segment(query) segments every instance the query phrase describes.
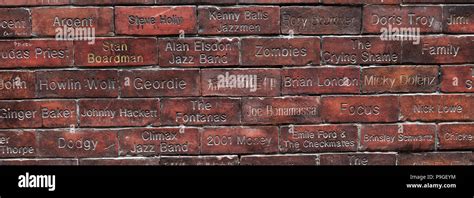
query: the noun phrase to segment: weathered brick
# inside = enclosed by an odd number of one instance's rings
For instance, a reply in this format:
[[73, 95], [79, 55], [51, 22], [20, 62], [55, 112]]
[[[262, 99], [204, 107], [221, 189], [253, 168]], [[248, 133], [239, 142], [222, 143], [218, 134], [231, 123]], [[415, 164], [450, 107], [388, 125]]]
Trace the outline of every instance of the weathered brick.
[[320, 65], [320, 37], [305, 37], [283, 38], [261, 37], [263, 38], [243, 38], [241, 42], [241, 57], [243, 65], [257, 65], [261, 66], [266, 65], [308, 65], [306, 64], [315, 65]]
[[238, 0], [240, 4], [285, 4], [302, 3], [318, 3], [321, 1], [319, 0]]
[[201, 85], [202, 95], [207, 96], [276, 96], [280, 95], [280, 69], [206, 69], [200, 71], [202, 72], [201, 81]]
[[464, 6], [444, 6], [443, 9], [443, 32], [448, 33], [474, 33], [474, 6], [470, 5], [472, 6], [462, 5]]
[[128, 157], [126, 158], [89, 158], [79, 159], [79, 165], [86, 166], [154, 166], [159, 165], [161, 159], [157, 157], [155, 158], [133, 157]]
[[79, 116], [80, 126], [138, 126], [159, 125], [160, 119], [160, 101], [157, 99], [81, 99], [79, 102]]
[[153, 4], [155, 0], [103, 0], [99, 1], [93, 0], [72, 0], [72, 4], [77, 5], [116, 5], [135, 4]]
[[361, 150], [374, 151], [406, 151], [410, 152], [415, 151], [425, 151], [434, 150], [435, 146], [436, 129], [436, 125], [432, 124], [376, 124], [372, 125], [362, 125], [361, 132]]
[[407, 165], [430, 166], [437, 166], [460, 165], [473, 165], [474, 155], [470, 152], [431, 152], [427, 153], [403, 153], [398, 155], [398, 165], [407, 166]]
[[0, 99], [14, 99], [35, 98], [35, 76], [33, 72], [25, 71], [2, 71], [0, 74]]
[[109, 36], [113, 35], [113, 23], [109, 22], [113, 20], [113, 7], [39, 7], [32, 9], [32, 33], [38, 36], [56, 36], [56, 38], [62, 38], [67, 40], [71, 32], [76, 32], [76, 30], [86, 30], [80, 32], [87, 32], [91, 35], [73, 35], [76, 36], [88, 36], [92, 37], [99, 36]]
[[394, 122], [398, 120], [399, 112], [398, 101], [398, 97], [394, 96], [327, 96], [322, 98], [321, 116], [325, 122]]
[[38, 148], [36, 141], [35, 131], [30, 130], [0, 130], [0, 158], [17, 158], [32, 157], [36, 156]]
[[375, 67], [363, 68], [361, 78], [362, 92], [367, 93], [382, 93], [389, 92], [393, 93], [402, 92], [436, 92], [438, 85], [438, 66], [390, 66], [384, 67]]
[[124, 156], [148, 156], [176, 154], [199, 154], [200, 134], [197, 128], [136, 128], [132, 129], [127, 129], [119, 130], [118, 134], [119, 142], [119, 155]]
[[302, 155], [303, 154], [296, 155], [292, 154], [294, 155], [254, 155], [242, 156], [240, 161], [240, 165], [249, 166], [269, 166], [267, 165], [273, 166], [277, 165], [281, 166], [296, 165], [303, 165], [308, 166], [313, 165], [317, 165], [317, 161], [318, 157], [317, 155], [308, 155], [310, 154]]
[[289, 153], [306, 152], [310, 153], [315, 152], [344, 151], [357, 151], [358, 143], [358, 128], [354, 125], [300, 125], [296, 126], [285, 126], [281, 127], [279, 143], [281, 153]]
[[51, 97], [56, 98], [97, 97], [118, 97], [119, 88], [118, 75], [116, 70], [69, 70], [63, 71], [51, 70], [49, 71], [36, 71], [36, 85], [37, 97], [43, 98], [47, 98]]
[[157, 64], [158, 54], [156, 44], [156, 38], [141, 38], [119, 37], [114, 37], [112, 38], [96, 38], [94, 44], [89, 44], [88, 41], [75, 41], [74, 46], [76, 52], [74, 57], [75, 65], [82, 66], [128, 66], [151, 65]]
[[7, 166], [71, 166], [78, 165], [78, 160], [76, 159], [62, 159], [58, 158], [50, 159], [43, 158], [41, 159], [0, 159], [0, 165]]
[[239, 159], [237, 155], [219, 155], [217, 156], [165, 156], [161, 157], [160, 165], [171, 166], [217, 166], [232, 165], [234, 166], [239, 164]]
[[444, 92], [470, 92], [470, 93], [474, 92], [474, 66], [441, 66], [441, 91]]
[[[394, 29], [403, 30], [402, 28], [407, 28], [406, 30], [415, 33], [440, 33], [442, 30], [442, 6], [403, 6], [395, 5], [391, 6], [383, 5], [370, 5], [363, 8], [363, 33], [388, 33], [393, 34]], [[420, 28], [416, 30], [415, 28]]]
[[392, 153], [342, 153], [340, 154], [321, 154], [319, 158], [319, 165], [335, 165], [340, 166], [338, 165], [349, 166], [364, 166], [383, 165], [387, 166], [388, 165], [392, 165], [392, 166], [396, 164], [396, 154]]
[[41, 0], [0, 0], [0, 5], [3, 6], [35, 6], [54, 5], [66, 5], [70, 3], [70, 0], [47, 0], [49, 1]]
[[329, 37], [323, 37], [322, 42], [322, 63], [339, 65], [356, 64], [364, 65], [377, 64], [396, 64], [401, 62], [401, 41], [381, 40], [379, 36], [362, 36], [340, 37], [327, 36]]
[[442, 36], [420, 36], [420, 44], [415, 44], [410, 41], [403, 41], [403, 51], [402, 49], [403, 58], [402, 63], [415, 63], [428, 64], [432, 63], [436, 64], [443, 63], [461, 63], [474, 62], [474, 56], [471, 55], [474, 54], [474, 36], [451, 36], [446, 35]]
[[76, 105], [75, 101], [59, 100], [37, 101], [39, 100], [15, 101], [12, 100], [8, 101], [0, 101], [0, 128], [28, 128], [51, 127], [68, 127], [77, 125], [76, 113]]
[[474, 147], [474, 123], [456, 124], [447, 124], [443, 123], [439, 125], [439, 150], [472, 150]]
[[166, 98], [162, 100], [163, 108], [161, 112], [161, 118], [163, 125], [222, 125], [239, 124], [241, 115], [240, 106], [240, 99], [224, 98]]
[[321, 122], [320, 113], [320, 97], [316, 96], [297, 96], [293, 97], [285, 97], [263, 98], [245, 98], [242, 102], [242, 122], [252, 124], [266, 124], [287, 123], [291, 124], [296, 123], [317, 123]]
[[240, 55], [239, 51], [240, 49], [239, 45], [240, 41], [239, 38], [183, 38], [181, 39], [173, 38], [158, 39], [159, 57], [159, 65], [165, 67], [173, 67], [177, 66], [188, 67], [193, 67], [200, 66], [198, 67], [219, 66], [232, 66], [239, 65], [239, 61]]
[[319, 68], [287, 68], [282, 70], [282, 94], [286, 95], [307, 94], [341, 93], [360, 93], [360, 67], [321, 67]]
[[177, 35], [182, 33], [187, 34], [193, 34], [197, 33], [196, 8], [195, 6], [141, 6], [142, 7], [135, 6], [133, 7], [115, 7], [115, 26], [117, 34], [134, 35]]
[[73, 41], [59, 41], [52, 39], [33, 39], [29, 40], [23, 39], [21, 40], [0, 40], [0, 68], [10, 68], [33, 67], [63, 67], [72, 66], [73, 62]]
[[319, 6], [315, 7], [303, 6], [292, 6], [290, 7], [283, 7], [281, 11], [281, 32], [285, 34], [293, 33], [294, 34], [356, 34], [360, 33], [362, 12], [359, 7], [331, 6]]
[[171, 70], [124, 70], [120, 71], [120, 77], [121, 97], [146, 97], [169, 96], [198, 96], [200, 93], [200, 74], [199, 70], [190, 70], [175, 69]]
[[400, 96], [400, 104], [401, 120], [408, 121], [457, 121], [455, 120], [469, 121], [474, 119], [474, 111], [472, 107], [474, 103], [474, 97], [467, 95], [413, 95], [409, 96]]
[[89, 129], [85, 130], [71, 132], [67, 131], [37, 131], [39, 149], [37, 149], [40, 157], [109, 157], [117, 156], [117, 150], [118, 146], [116, 132], [109, 130], [98, 130]]
[[27, 37], [31, 36], [32, 30], [32, 26], [30, 18], [30, 14], [28, 9], [20, 8], [0, 8], [0, 38], [11, 37]]
[[204, 35], [252, 35], [277, 34], [281, 31], [279, 29], [280, 21], [280, 8], [276, 6], [250, 6], [228, 7], [202, 6], [198, 8], [199, 34]]
[[402, 1], [400, 0], [320, 0], [325, 4], [398, 4]]
[[269, 153], [278, 153], [278, 128], [274, 126], [255, 126], [253, 127], [227, 127], [205, 128], [203, 130], [201, 140], [201, 154], [246, 154]]

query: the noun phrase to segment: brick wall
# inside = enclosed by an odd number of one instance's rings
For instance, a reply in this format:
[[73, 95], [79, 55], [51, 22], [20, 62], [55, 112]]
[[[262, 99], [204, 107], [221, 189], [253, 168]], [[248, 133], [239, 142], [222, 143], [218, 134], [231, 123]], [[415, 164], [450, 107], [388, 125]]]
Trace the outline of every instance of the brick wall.
[[[326, 165], [462, 165], [474, 163], [474, 131], [474, 0], [171, 0], [0, 0], [0, 164], [43, 165]], [[397, 30], [418, 33], [412, 37], [382, 39], [381, 34], [387, 28], [390, 34]], [[94, 36], [88, 40], [76, 32]]]

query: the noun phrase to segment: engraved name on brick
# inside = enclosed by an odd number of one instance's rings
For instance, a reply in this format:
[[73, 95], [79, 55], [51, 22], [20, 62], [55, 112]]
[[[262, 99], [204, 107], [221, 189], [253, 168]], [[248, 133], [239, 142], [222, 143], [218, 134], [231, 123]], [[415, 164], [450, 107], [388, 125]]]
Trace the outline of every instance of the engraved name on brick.
[[280, 15], [280, 8], [276, 6], [252, 6], [230, 7], [220, 7], [202, 6], [198, 8], [199, 20], [199, 34], [206, 35], [216, 35], [220, 34], [233, 35], [260, 34], [278, 34], [280, 29], [278, 28], [280, 21], [279, 17]]
[[310, 152], [346, 151], [356, 151], [358, 142], [358, 128], [354, 125], [300, 125], [296, 126], [285, 126], [281, 128], [280, 137], [280, 152], [285, 153]]
[[147, 128], [129, 129], [119, 130], [118, 134], [120, 146], [119, 155], [125, 156], [130, 155], [148, 156], [172, 154], [199, 154], [200, 134], [197, 128], [188, 128]]
[[240, 42], [239, 38], [187, 38], [181, 39], [167, 38], [158, 40], [159, 54], [159, 62], [160, 66], [169, 67], [177, 66], [190, 67], [197, 66], [201, 67], [210, 66], [234, 66], [239, 64], [240, 51], [239, 42]]

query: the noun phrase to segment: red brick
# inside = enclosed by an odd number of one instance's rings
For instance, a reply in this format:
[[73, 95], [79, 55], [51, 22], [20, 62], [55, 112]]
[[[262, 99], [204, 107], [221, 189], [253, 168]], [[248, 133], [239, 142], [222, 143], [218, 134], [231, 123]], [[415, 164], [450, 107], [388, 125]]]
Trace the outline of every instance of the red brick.
[[108, 157], [117, 156], [117, 150], [118, 146], [116, 132], [107, 130], [98, 130], [88, 129], [74, 132], [64, 131], [39, 131], [38, 134], [39, 156], [44, 157]]
[[34, 131], [26, 130], [25, 131], [21, 130], [9, 130], [11, 131], [2, 130], [0, 133], [0, 158], [8, 158], [12, 157], [17, 158], [32, 157], [36, 156], [38, 147], [37, 148], [36, 137]]
[[241, 115], [240, 106], [240, 99], [222, 98], [166, 98], [162, 100], [163, 109], [161, 112], [161, 120], [164, 125], [220, 125], [239, 124]]
[[0, 8], [0, 38], [11, 37], [31, 37], [31, 31], [32, 25], [30, 19], [30, 14], [28, 9], [20, 8]]
[[241, 43], [242, 47], [241, 46], [242, 65], [308, 65], [306, 64], [315, 65], [320, 65], [320, 37], [305, 37], [283, 38], [261, 37], [263, 38], [244, 38]]
[[234, 66], [239, 64], [240, 53], [239, 52], [240, 48], [239, 45], [240, 41], [239, 38], [184, 38], [180, 39], [174, 38], [167, 38], [163, 39], [159, 39], [158, 43], [159, 51], [159, 65], [165, 67], [173, 67], [177, 66], [188, 67], [193, 67], [200, 66], [198, 67], [217, 66]]
[[428, 153], [404, 153], [398, 155], [398, 165], [407, 166], [407, 165], [430, 166], [446, 166], [451, 165], [449, 166], [456, 165], [473, 165], [474, 155], [470, 152], [432, 152]]
[[13, 99], [34, 98], [35, 96], [35, 76], [33, 72], [25, 71], [4, 71], [0, 73], [0, 99]]
[[443, 123], [439, 125], [439, 150], [472, 150], [474, 147], [474, 123], [458, 124], [447, 124]]
[[199, 154], [200, 138], [200, 134], [197, 128], [136, 128], [132, 129], [124, 129], [119, 131], [118, 134], [120, 147], [119, 151], [119, 155], [124, 156], [148, 156], [176, 154]]
[[169, 96], [198, 96], [200, 93], [200, 74], [199, 70], [183, 70], [124, 70], [120, 71], [121, 89], [121, 97], [146, 97]]
[[295, 34], [356, 34], [360, 33], [362, 12], [360, 8], [356, 7], [334, 6], [319, 6], [315, 7], [305, 6], [292, 6], [290, 7], [283, 7], [281, 11], [281, 32], [285, 34], [291, 33], [290, 31]]
[[299, 154], [301, 155], [256, 155], [242, 156], [241, 158], [240, 165], [249, 166], [253, 165], [254, 166], [273, 166], [277, 165], [280, 166], [297, 165], [301, 166], [302, 165], [308, 166], [309, 165], [317, 165], [317, 161], [318, 157], [317, 155], [303, 155]]
[[322, 98], [321, 116], [325, 122], [394, 122], [398, 120], [399, 113], [398, 104], [398, 98], [395, 96], [327, 96]]
[[393, 166], [396, 165], [396, 155], [392, 153], [343, 153], [339, 154], [321, 154], [319, 160], [319, 165], [334, 165], [341, 166], [339, 165], [348, 166], [364, 166], [385, 165], [385, 166], [389, 165]]
[[402, 1], [400, 0], [320, 0], [325, 4], [398, 4]]
[[202, 71], [201, 84], [202, 95], [207, 96], [276, 96], [280, 95], [280, 70], [276, 69], [206, 69]]
[[304, 152], [304, 153], [336, 151], [357, 151], [358, 137], [358, 128], [354, 125], [299, 125], [297, 126], [285, 126], [281, 128], [279, 143], [280, 147], [280, 152], [285, 153], [291, 153]]
[[363, 33], [380, 33], [392, 30], [391, 28], [419, 28], [419, 30], [407, 29], [408, 30], [412, 30], [413, 33], [419, 32], [424, 33], [440, 33], [442, 30], [442, 6], [403, 6], [395, 5], [391, 6], [383, 5], [371, 5], [363, 7]]
[[469, 121], [474, 119], [474, 111], [472, 107], [474, 103], [474, 97], [467, 95], [414, 95], [410, 96], [400, 96], [400, 103], [401, 119], [405, 121], [454, 121], [458, 120]]
[[276, 6], [250, 6], [228, 7], [200, 6], [198, 10], [199, 30], [199, 34], [204, 35], [253, 35], [258, 34], [262, 35], [267, 34], [277, 34], [281, 31], [279, 30], [280, 18], [280, 8]]
[[99, 1], [93, 0], [72, 0], [72, 4], [77, 5], [116, 5], [135, 4], [153, 4], [154, 2], [154, 0], [103, 0]]
[[0, 101], [0, 128], [28, 128], [51, 127], [66, 127], [77, 125], [76, 113], [76, 105], [75, 101], [59, 100], [38, 101], [38, 100], [19, 101], [10, 101]]
[[31, 6], [50, 5], [66, 5], [70, 3], [70, 0], [47, 0], [49, 1], [41, 0], [0, 0], [0, 5], [5, 6]]
[[152, 36], [157, 35], [176, 35], [182, 33], [189, 34], [193, 34], [197, 33], [196, 8], [195, 6], [172, 6], [174, 7], [166, 6], [146, 6], [139, 7], [136, 6], [132, 7], [115, 7], [115, 25], [117, 34], [134, 35], [148, 35]]
[[52, 39], [34, 39], [30, 40], [0, 40], [0, 68], [41, 67], [63, 67], [72, 66], [73, 62], [73, 45], [72, 41], [59, 41]]
[[116, 70], [80, 70], [54, 71], [36, 71], [36, 78], [37, 96], [43, 98], [65, 98], [88, 97], [117, 97], [119, 89], [118, 75]]
[[474, 54], [474, 36], [451, 36], [446, 35], [442, 36], [420, 36], [420, 44], [415, 45], [413, 42], [403, 42], [403, 51], [402, 49], [403, 57], [402, 63], [419, 63], [423, 64], [438, 63], [459, 63], [474, 62], [474, 56], [471, 55]]
[[132, 157], [128, 157], [126, 158], [89, 158], [79, 159], [79, 165], [86, 166], [154, 166], [159, 165], [160, 159], [161, 158], [154, 158]]
[[381, 40], [379, 36], [363, 36], [341, 37], [334, 37], [330, 36], [328, 37], [323, 37], [322, 42], [322, 63], [339, 65], [356, 64], [364, 65], [377, 64], [396, 64], [401, 62], [401, 41], [395, 41]]
[[245, 154], [268, 153], [274, 153], [278, 152], [278, 128], [274, 126], [261, 126], [263, 127], [254, 126], [252, 127], [226, 127], [208, 128], [204, 128], [201, 139], [201, 152], [204, 154]]
[[474, 66], [441, 66], [441, 92], [465, 92], [474, 93]]
[[291, 124], [296, 123], [318, 123], [321, 121], [320, 114], [320, 97], [316, 96], [297, 96], [293, 97], [286, 97], [264, 98], [245, 98], [242, 102], [242, 122], [253, 124], [266, 124], [287, 123]]
[[[88, 36], [109, 36], [113, 35], [113, 25], [111, 22], [113, 19], [113, 7], [41, 7], [32, 9], [32, 28], [33, 34], [40, 36], [58, 36], [58, 32], [62, 35], [67, 35], [69, 31], [68, 27], [75, 31], [78, 28], [93, 28], [95, 31], [88, 30], [92, 35]], [[84, 35], [74, 35], [77, 36], [86, 36]]]
[[76, 159], [60, 159], [56, 158], [54, 159], [0, 159], [0, 165], [7, 166], [71, 166], [78, 165], [78, 160]]
[[361, 132], [361, 150], [374, 151], [425, 151], [434, 150], [435, 146], [436, 129], [436, 125], [432, 124], [375, 124], [373, 125], [362, 125]]
[[158, 125], [160, 120], [160, 103], [158, 99], [79, 99], [80, 126], [139, 126]]
[[239, 164], [239, 159], [237, 155], [224, 155], [220, 156], [165, 156], [161, 157], [160, 165], [171, 166], [219, 166], [232, 165], [234, 166]]
[[444, 6], [443, 9], [443, 29], [445, 33], [474, 33], [474, 26], [473, 22], [474, 18], [474, 6], [469, 6], [465, 5], [463, 6]]
[[360, 67], [321, 67], [319, 68], [290, 68], [282, 70], [282, 94], [286, 95], [307, 94], [339, 93], [360, 93]]
[[302, 4], [309, 3], [318, 3], [321, 1], [319, 0], [237, 0], [242, 4], [283, 4], [304, 3]]
[[362, 85], [362, 92], [367, 93], [383, 93], [388, 92], [392, 93], [403, 92], [436, 92], [438, 85], [438, 66], [389, 66], [387, 67], [375, 67], [363, 68], [361, 77]]
[[82, 66], [128, 66], [151, 65], [157, 64], [157, 58], [158, 56], [156, 44], [156, 38], [140, 38], [118, 37], [114, 37], [112, 38], [96, 38], [94, 44], [89, 44], [88, 41], [76, 41], [74, 45], [75, 51], [75, 65]]

